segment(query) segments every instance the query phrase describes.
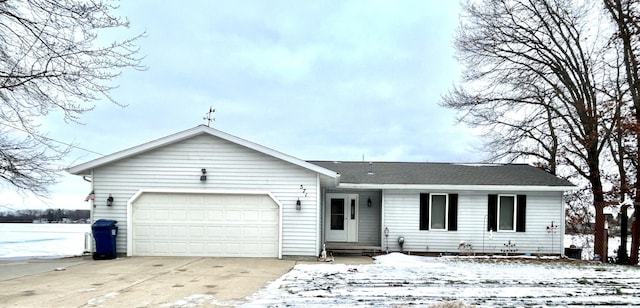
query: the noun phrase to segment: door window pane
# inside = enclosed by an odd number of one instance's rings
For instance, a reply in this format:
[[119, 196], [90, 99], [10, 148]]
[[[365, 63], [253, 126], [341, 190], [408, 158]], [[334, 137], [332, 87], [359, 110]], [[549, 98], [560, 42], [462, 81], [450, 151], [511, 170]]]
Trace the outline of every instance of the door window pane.
[[344, 199], [331, 199], [330, 205], [331, 209], [330, 208], [331, 214], [331, 230], [344, 230], [344, 218], [345, 204]]
[[498, 230], [514, 230], [515, 199], [514, 196], [500, 196], [499, 203], [499, 221]]
[[431, 199], [431, 229], [446, 229], [445, 221], [446, 223], [446, 195], [438, 195], [432, 194]]
[[355, 220], [356, 206], [356, 200], [354, 199], [352, 199], [350, 204], [350, 208], [351, 212], [350, 213], [350, 218], [351, 220]]

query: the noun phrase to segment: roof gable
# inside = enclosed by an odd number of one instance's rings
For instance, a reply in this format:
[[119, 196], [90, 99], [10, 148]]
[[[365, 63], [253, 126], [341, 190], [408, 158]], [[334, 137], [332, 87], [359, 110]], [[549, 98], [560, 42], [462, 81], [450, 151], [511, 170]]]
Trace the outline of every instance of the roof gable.
[[186, 130], [142, 144], [120, 151], [74, 166], [67, 169], [69, 173], [77, 175], [86, 175], [90, 174], [92, 169], [103, 166], [140, 154], [173, 144], [200, 135], [211, 135], [276, 158], [310, 170], [333, 178], [337, 177], [337, 174], [333, 171], [325, 168], [277, 151], [223, 132], [204, 125], [200, 125], [193, 128]]

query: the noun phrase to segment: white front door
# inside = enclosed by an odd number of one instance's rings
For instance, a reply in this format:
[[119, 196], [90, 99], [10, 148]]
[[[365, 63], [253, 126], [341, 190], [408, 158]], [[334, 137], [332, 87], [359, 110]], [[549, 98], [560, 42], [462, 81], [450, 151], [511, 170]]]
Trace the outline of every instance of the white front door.
[[358, 242], [358, 194], [327, 194], [325, 210], [326, 209], [325, 219], [326, 231], [326, 241], [345, 242]]

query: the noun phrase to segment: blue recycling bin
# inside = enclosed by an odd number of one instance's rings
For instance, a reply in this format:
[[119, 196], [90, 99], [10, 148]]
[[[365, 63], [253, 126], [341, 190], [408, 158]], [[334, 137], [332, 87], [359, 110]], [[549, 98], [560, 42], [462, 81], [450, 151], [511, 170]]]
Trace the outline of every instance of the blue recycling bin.
[[117, 257], [116, 242], [116, 238], [118, 229], [116, 220], [100, 219], [93, 223], [92, 228], [92, 232], [95, 242], [95, 251], [92, 256], [94, 260], [99, 260], [114, 259]]

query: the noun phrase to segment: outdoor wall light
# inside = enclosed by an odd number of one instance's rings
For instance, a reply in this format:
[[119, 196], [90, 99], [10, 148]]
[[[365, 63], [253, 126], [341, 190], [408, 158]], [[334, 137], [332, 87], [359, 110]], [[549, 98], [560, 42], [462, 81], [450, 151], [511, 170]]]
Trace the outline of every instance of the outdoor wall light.
[[106, 205], [108, 206], [112, 206], [114, 201], [114, 199], [110, 193], [109, 196], [108, 196]]
[[200, 181], [206, 181], [207, 177], [206, 176], [206, 172], [207, 172], [205, 168], [202, 168], [201, 171]]
[[372, 207], [372, 201], [370, 197], [369, 197], [367, 201], [367, 207]]
[[298, 199], [296, 202], [296, 210], [299, 210], [297, 211], [301, 210], [301, 201]]

